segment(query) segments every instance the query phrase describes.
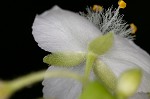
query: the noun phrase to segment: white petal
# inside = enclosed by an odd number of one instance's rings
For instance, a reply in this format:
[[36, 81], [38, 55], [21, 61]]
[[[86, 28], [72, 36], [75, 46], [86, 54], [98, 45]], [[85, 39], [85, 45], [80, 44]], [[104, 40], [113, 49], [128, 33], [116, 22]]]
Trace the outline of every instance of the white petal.
[[35, 39], [39, 46], [43, 49], [50, 52], [61, 51], [82, 51], [86, 49], [87, 47], [88, 42], [95, 38], [99, 35], [101, 35], [100, 31], [91, 23], [88, 20], [81, 16], [76, 13], [74, 13], [70, 11], [60, 9], [58, 6], [54, 6], [53, 8], [47, 11], [40, 15], [37, 15], [33, 24], [33, 32], [32, 32]]
[[[101, 58], [100, 57], [101, 61], [102, 61], [109, 66], [110, 66], [110, 67], [117, 77], [119, 77], [120, 74], [124, 71], [128, 69], [139, 67], [137, 65], [128, 61], [123, 60], [119, 59], [121, 60], [113, 58], [103, 58], [105, 57]], [[149, 92], [150, 90], [149, 83], [150, 85], [150, 74], [145, 71], [143, 71], [143, 76], [141, 84], [138, 90], [138, 92]]]
[[[72, 79], [64, 78], [51, 78], [47, 79], [48, 78], [44, 79], [43, 83], [44, 87], [43, 89], [44, 97], [46, 99], [78, 99], [76, 98], [80, 95], [82, 88], [82, 84], [79, 82]], [[76, 72], [80, 74], [82, 74], [84, 70], [83, 71], [84, 67], [83, 64], [75, 67], [68, 68], [70, 70], [74, 72]], [[57, 67], [51, 66], [48, 69], [48, 71], [57, 70], [65, 70], [66, 68], [61, 67]]]
[[117, 36], [115, 36], [115, 39], [113, 48], [100, 58], [102, 60], [108, 65], [109, 65], [116, 74], [117, 76], [121, 74], [120, 73], [129, 68], [131, 68], [135, 66], [138, 66], [143, 69], [144, 73], [144, 75], [142, 83], [138, 91], [141, 92], [141, 91], [146, 92], [150, 92], [150, 85], [149, 87], [150, 79], [150, 56], [146, 52], [136, 45], [131, 41], [127, 39]]
[[144, 93], [137, 93], [132, 97], [128, 99], [150, 99], [150, 95], [149, 97], [148, 94]]

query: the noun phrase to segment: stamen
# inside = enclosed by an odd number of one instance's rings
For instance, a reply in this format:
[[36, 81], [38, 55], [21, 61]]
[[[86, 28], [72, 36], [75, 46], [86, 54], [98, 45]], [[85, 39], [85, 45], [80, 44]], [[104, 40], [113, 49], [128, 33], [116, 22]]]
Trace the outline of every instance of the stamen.
[[132, 22], [130, 25], [132, 32], [130, 33], [135, 34], [136, 30], [137, 32], [137, 28]]
[[98, 11], [102, 11], [103, 7], [99, 5], [93, 5], [93, 6], [92, 10], [97, 12]]
[[118, 1], [119, 8], [120, 8], [124, 9], [126, 7], [126, 3], [122, 0]]
[[[108, 10], [105, 10], [103, 7], [102, 11], [97, 11], [96, 10], [96, 8], [97, 10], [99, 5], [95, 5], [91, 8], [87, 8], [87, 13], [81, 12], [80, 11], [80, 15], [86, 18], [91, 22], [95, 24], [93, 25], [96, 25], [101, 32], [102, 33], [104, 34], [112, 31], [116, 34], [128, 39], [133, 40], [134, 40], [135, 36], [134, 34], [137, 30], [136, 26], [131, 24], [130, 28], [127, 26], [129, 26], [123, 19], [122, 21], [123, 17], [124, 16], [119, 14], [119, 10], [124, 8], [126, 7], [126, 3], [122, 0], [119, 0], [118, 5], [119, 5], [117, 9], [113, 9], [113, 7], [108, 8]], [[95, 14], [95, 10], [96, 12]]]

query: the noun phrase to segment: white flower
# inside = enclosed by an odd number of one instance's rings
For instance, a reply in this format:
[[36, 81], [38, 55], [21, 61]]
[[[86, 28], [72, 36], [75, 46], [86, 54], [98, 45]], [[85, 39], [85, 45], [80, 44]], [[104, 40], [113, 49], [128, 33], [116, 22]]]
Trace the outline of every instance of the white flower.
[[144, 93], [137, 93], [132, 97], [128, 99], [150, 99], [148, 94]]
[[[139, 47], [132, 41], [133, 37], [134, 36], [130, 35], [131, 31], [131, 28], [128, 28], [128, 25], [122, 21], [122, 17], [118, 15], [119, 11], [119, 8], [111, 12], [112, 8], [108, 9], [107, 11], [97, 12], [93, 12], [89, 10], [89, 14], [83, 14], [82, 12], [82, 16], [79, 15], [70, 11], [60, 9], [58, 6], [54, 6], [53, 8], [47, 11], [40, 15], [37, 15], [33, 24], [33, 32], [32, 32], [35, 39], [35, 40], [41, 48], [49, 52], [68, 51], [83, 52], [87, 52], [87, 47], [89, 42], [95, 38], [110, 31], [112, 31], [115, 33], [114, 37], [115, 37], [113, 46], [108, 52], [103, 55], [99, 56], [99, 59], [109, 66], [115, 74], [118, 77], [124, 70], [138, 66], [138, 67], [142, 68], [144, 72], [144, 76], [143, 77], [142, 82], [138, 90], [138, 92], [150, 92], [150, 57], [147, 52], [146, 52]], [[50, 79], [45, 79], [43, 82], [44, 87], [43, 91], [44, 95], [44, 98], [49, 99], [47, 98], [54, 99], [77, 99], [77, 98], [81, 92], [82, 86], [80, 83], [74, 80], [61, 78], [52, 78]], [[78, 66], [68, 68], [66, 68], [70, 70], [78, 73], [83, 74], [84, 70], [84, 63], [83, 63]], [[62, 67], [58, 67], [50, 66], [47, 71], [65, 69], [67, 69]], [[92, 79], [94, 75], [92, 72], [91, 77]]]

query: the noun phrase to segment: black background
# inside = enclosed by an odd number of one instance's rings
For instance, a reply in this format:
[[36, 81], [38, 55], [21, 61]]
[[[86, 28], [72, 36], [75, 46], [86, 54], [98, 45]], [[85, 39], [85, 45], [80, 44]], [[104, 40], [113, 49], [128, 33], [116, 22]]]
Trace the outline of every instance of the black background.
[[[86, 6], [91, 6], [94, 4], [99, 4], [106, 8], [110, 7], [113, 3], [114, 7], [117, 7], [117, 0], [69, 0], [71, 1], [65, 0], [48, 0], [50, 1], [42, 0], [5, 0], [5, 2], [0, 1], [0, 26], [1, 24], [0, 31], [0, 79], [7, 80], [13, 79], [29, 73], [43, 69], [47, 69], [48, 66], [42, 62], [43, 57], [49, 53], [47, 52], [46, 52], [38, 47], [36, 42], [34, 40], [32, 34], [32, 30], [31, 28], [36, 14], [39, 14], [49, 9], [54, 5], [58, 5], [64, 9], [67, 9], [76, 12], [81, 11], [85, 11]], [[148, 14], [150, 13], [149, 4], [144, 0], [145, 2], [140, 1], [142, 0], [126, 0], [127, 4], [127, 8], [126, 8], [120, 12], [123, 14], [125, 14], [124, 18], [128, 23], [132, 23], [133, 22], [137, 25], [138, 29], [136, 38], [135, 43], [141, 47], [149, 53], [150, 53], [150, 46], [149, 41], [150, 43], [149, 34], [149, 28], [150, 30], [149, 24], [150, 20]], [[24, 88], [24, 89], [12, 96], [12, 99], [35, 99], [42, 96], [42, 87], [41, 82], [32, 86]]]

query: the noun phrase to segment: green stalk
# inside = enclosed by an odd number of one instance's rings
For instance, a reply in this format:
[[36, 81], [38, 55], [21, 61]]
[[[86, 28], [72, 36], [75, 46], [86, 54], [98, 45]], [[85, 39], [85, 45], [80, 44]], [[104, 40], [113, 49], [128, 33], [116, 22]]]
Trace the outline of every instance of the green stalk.
[[85, 74], [84, 75], [86, 80], [88, 80], [92, 69], [93, 64], [97, 57], [97, 55], [91, 52], [90, 51], [87, 55], [86, 65], [85, 70]]
[[81, 83], [83, 82], [83, 78], [81, 77], [82, 76], [75, 73], [73, 73], [69, 71], [53, 71], [47, 72], [45, 75], [45, 70], [43, 70], [38, 72], [32, 73], [31, 74], [21, 77], [9, 82], [11, 89], [13, 89], [13, 92], [17, 91], [23, 88], [24, 87], [31, 85], [42, 80], [43, 80], [44, 77], [49, 78], [59, 77], [70, 78], [80, 81]]

